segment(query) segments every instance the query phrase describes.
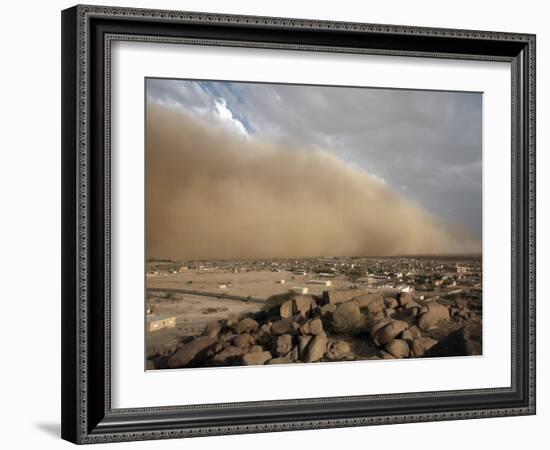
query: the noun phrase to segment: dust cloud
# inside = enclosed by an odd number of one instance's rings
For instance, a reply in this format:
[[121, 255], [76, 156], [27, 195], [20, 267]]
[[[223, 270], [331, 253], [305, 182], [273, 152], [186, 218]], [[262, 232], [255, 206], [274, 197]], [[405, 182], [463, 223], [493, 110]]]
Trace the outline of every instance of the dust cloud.
[[387, 185], [361, 169], [349, 165], [329, 151], [285, 147], [233, 133], [223, 127], [200, 121], [180, 110], [150, 102], [147, 109], [146, 155], [147, 173], [146, 183], [147, 257], [181, 259], [179, 260], [335, 256], [378, 256], [427, 254], [480, 253], [480, 241], [471, 237], [456, 224], [447, 223], [430, 214]]

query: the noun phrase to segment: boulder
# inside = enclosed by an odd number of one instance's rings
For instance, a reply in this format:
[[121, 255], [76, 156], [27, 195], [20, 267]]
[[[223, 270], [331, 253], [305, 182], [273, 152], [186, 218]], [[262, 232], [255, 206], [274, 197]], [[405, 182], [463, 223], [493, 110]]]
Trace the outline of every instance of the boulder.
[[370, 336], [374, 339], [374, 337], [378, 331], [392, 322], [393, 322], [393, 319], [386, 317], [380, 317], [371, 328], [370, 332]]
[[352, 359], [351, 349], [350, 344], [345, 341], [341, 340], [336, 340], [328, 346], [328, 349], [325, 354], [325, 358], [332, 360], [337, 360]]
[[481, 327], [479, 323], [474, 325], [467, 325], [451, 333], [442, 339], [423, 354], [423, 357], [435, 357], [458, 356], [464, 356], [481, 355]]
[[385, 316], [388, 317], [392, 317], [396, 312], [396, 310], [392, 308], [386, 308], [384, 311]]
[[288, 300], [282, 304], [279, 311], [280, 313], [280, 317], [284, 319], [287, 318], [291, 317], [294, 315], [293, 310], [293, 300]]
[[279, 310], [281, 319], [288, 318], [294, 316], [298, 314], [304, 317], [309, 317], [311, 314], [311, 310], [317, 307], [317, 303], [314, 298], [310, 295], [300, 295], [292, 299], [288, 300], [281, 305]]
[[413, 300], [409, 300], [403, 307], [408, 310], [416, 308], [419, 309], [421, 308], [421, 305], [415, 301]]
[[414, 301], [413, 296], [409, 293], [405, 292], [401, 292], [399, 296], [399, 304], [401, 307], [405, 307], [408, 303]]
[[444, 321], [449, 320], [450, 317], [448, 309], [444, 305], [437, 303], [431, 303], [426, 306], [427, 310], [423, 313], [418, 320], [418, 325], [421, 330], [428, 330], [437, 326], [440, 321]]
[[207, 324], [202, 334], [203, 336], [207, 336], [215, 338], [218, 336], [221, 331], [222, 327], [221, 323], [218, 321], [214, 321]]
[[259, 325], [258, 324], [254, 319], [250, 318], [244, 318], [235, 324], [233, 328], [237, 334], [249, 333], [253, 332], [258, 329]]
[[250, 353], [255, 352], [260, 352], [264, 351], [263, 347], [259, 345], [255, 345], [251, 347], [250, 347], [249, 351]]
[[292, 350], [293, 344], [293, 337], [288, 334], [278, 336], [274, 342], [273, 350], [276, 355], [282, 355], [286, 354]]
[[352, 299], [357, 302], [361, 310], [365, 310], [370, 316], [383, 311], [385, 306], [383, 297], [378, 294], [363, 294]]
[[167, 364], [169, 368], [193, 367], [202, 364], [212, 355], [214, 347], [217, 343], [216, 339], [208, 336], [202, 336], [194, 339], [182, 347], [177, 351], [168, 359]]
[[300, 314], [304, 317], [310, 316], [311, 310], [317, 307], [317, 304], [312, 295], [301, 295], [293, 298], [293, 308], [294, 314]]
[[265, 364], [268, 360], [272, 359], [272, 354], [268, 351], [264, 351], [260, 352], [254, 351], [256, 352], [250, 352], [242, 356], [241, 361], [242, 365], [247, 365], [245, 366], [254, 365], [261, 365]]
[[417, 326], [413, 326], [402, 332], [400, 338], [407, 341], [410, 344], [416, 339], [421, 337], [421, 333], [418, 327]]
[[266, 364], [267, 365], [286, 364], [293, 363], [293, 361], [287, 356], [281, 356], [279, 357], [273, 358], [267, 361]]
[[302, 335], [318, 335], [323, 333], [323, 326], [322, 322], [319, 318], [315, 318], [308, 321], [301, 326], [299, 330]]
[[304, 359], [306, 351], [306, 349], [312, 338], [312, 336], [299, 336], [298, 339], [298, 348], [299, 358]]
[[211, 365], [216, 366], [225, 366], [232, 365], [240, 361], [240, 358], [244, 353], [243, 349], [235, 346], [230, 346], [214, 356], [210, 361]]
[[313, 337], [305, 351], [305, 355], [303, 361], [307, 363], [311, 362], [315, 362], [321, 359], [324, 355], [327, 348], [328, 340], [327, 335], [324, 334]]
[[399, 304], [396, 298], [390, 297], [386, 297], [388, 298], [384, 298], [384, 303], [386, 307], [387, 308], [391, 308], [396, 309], [399, 305]]
[[337, 308], [337, 305], [333, 303], [329, 303], [322, 306], [321, 306], [320, 310], [320, 314], [323, 316], [327, 316], [335, 312]]
[[390, 343], [385, 346], [385, 350], [393, 356], [398, 359], [405, 358], [409, 356], [409, 351], [410, 351], [408, 343], [402, 339], [393, 339]]
[[339, 333], [350, 334], [361, 330], [365, 324], [365, 319], [359, 307], [359, 303], [356, 301], [351, 301], [339, 304], [336, 310], [332, 315], [332, 321], [335, 331]]
[[393, 320], [392, 322], [377, 331], [374, 336], [374, 342], [380, 345], [384, 345], [390, 343], [398, 335], [408, 328], [407, 322], [399, 320]]
[[425, 353], [427, 351], [435, 345], [437, 341], [428, 337], [420, 337], [413, 340], [411, 347], [412, 357], [422, 357]]
[[248, 347], [254, 344], [255, 340], [254, 337], [247, 333], [239, 335], [237, 335], [232, 341], [234, 346], [242, 349], [243, 348]]
[[271, 327], [271, 334], [277, 336], [285, 334], [289, 334], [293, 335], [297, 334], [298, 328], [299, 330], [299, 326], [294, 320], [292, 316], [288, 318], [284, 319], [274, 322]]

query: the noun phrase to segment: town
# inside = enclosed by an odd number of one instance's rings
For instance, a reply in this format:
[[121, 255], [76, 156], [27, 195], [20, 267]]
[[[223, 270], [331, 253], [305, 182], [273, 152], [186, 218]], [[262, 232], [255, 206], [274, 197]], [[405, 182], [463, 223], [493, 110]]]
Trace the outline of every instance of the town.
[[[300, 311], [301, 305], [306, 303], [308, 312], [294, 317], [294, 329], [281, 334], [289, 336], [314, 319], [318, 320], [329, 341], [349, 349], [345, 360], [388, 358], [396, 355], [383, 346], [374, 344], [372, 331], [377, 322], [388, 325], [387, 320], [404, 328], [388, 344], [402, 340], [401, 333], [422, 331], [419, 342], [435, 344], [454, 332], [463, 330], [465, 324], [477, 326], [477, 342], [468, 342], [470, 355], [481, 353], [482, 277], [482, 261], [480, 255], [448, 256], [429, 256], [378, 257], [329, 257], [276, 259], [180, 261], [153, 259], [147, 261], [147, 368], [199, 367], [212, 364], [212, 357], [207, 361], [193, 360], [183, 365], [169, 362], [178, 350], [193, 347], [190, 342], [199, 341], [211, 332], [213, 323], [220, 334], [225, 328], [227, 339], [235, 337], [235, 325], [246, 319], [252, 320], [266, 331], [285, 319], [284, 305], [291, 301], [293, 312]], [[220, 351], [230, 346], [234, 354], [224, 365], [243, 364], [242, 358], [250, 348], [258, 345], [252, 333], [245, 333], [250, 342], [236, 350], [234, 345], [216, 341]], [[277, 346], [278, 338], [270, 335], [261, 350], [271, 356], [265, 361], [304, 362], [298, 355], [293, 358], [273, 348]], [[420, 356], [419, 350], [414, 354], [411, 341], [407, 345], [407, 351], [399, 350], [400, 357]], [[351, 313], [353, 321], [362, 325], [342, 326], [338, 321], [349, 322], [350, 307], [358, 309]], [[317, 361], [342, 360], [328, 357], [329, 343]], [[433, 309], [439, 319], [425, 327], [426, 319]], [[338, 316], [345, 309], [345, 317]]]

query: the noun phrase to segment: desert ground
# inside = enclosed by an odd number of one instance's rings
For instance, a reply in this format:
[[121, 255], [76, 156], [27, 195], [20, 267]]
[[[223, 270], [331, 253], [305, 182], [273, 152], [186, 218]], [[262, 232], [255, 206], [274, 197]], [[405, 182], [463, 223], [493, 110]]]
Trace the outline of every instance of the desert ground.
[[[481, 330], [482, 307], [481, 294], [481, 258], [476, 257], [318, 258], [294, 260], [215, 261], [188, 262], [174, 261], [148, 261], [147, 266], [147, 290], [146, 367], [150, 370], [156, 369], [356, 360], [478, 355], [482, 353]], [[169, 319], [173, 321], [152, 331], [151, 325]]]

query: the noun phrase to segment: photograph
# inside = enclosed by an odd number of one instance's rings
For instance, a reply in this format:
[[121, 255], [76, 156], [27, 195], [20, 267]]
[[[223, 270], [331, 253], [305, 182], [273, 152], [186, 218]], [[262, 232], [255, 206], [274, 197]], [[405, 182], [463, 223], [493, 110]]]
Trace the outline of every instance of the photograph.
[[146, 231], [145, 370], [448, 357], [482, 356], [482, 129], [483, 93], [475, 92], [186, 79], [145, 78], [145, 227]]

